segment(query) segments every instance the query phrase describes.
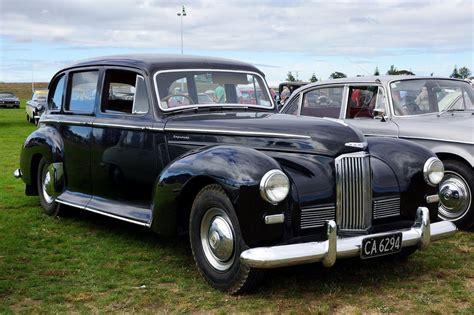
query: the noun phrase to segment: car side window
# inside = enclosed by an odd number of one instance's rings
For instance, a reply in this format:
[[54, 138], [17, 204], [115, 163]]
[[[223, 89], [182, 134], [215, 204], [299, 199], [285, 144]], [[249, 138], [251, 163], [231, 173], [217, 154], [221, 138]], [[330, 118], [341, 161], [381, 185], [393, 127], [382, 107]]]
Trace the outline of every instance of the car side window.
[[378, 91], [378, 86], [350, 86], [349, 89], [349, 94], [347, 108], [346, 118], [351, 119], [370, 118], [374, 118], [374, 110], [376, 106]]
[[101, 108], [103, 112], [107, 113], [128, 114], [146, 114], [149, 109], [149, 105], [145, 82], [143, 77], [132, 71], [120, 70], [113, 69], [106, 71], [104, 92], [102, 104]]
[[59, 110], [62, 108], [63, 104], [64, 87], [65, 81], [65, 75], [62, 75], [60, 79], [56, 81], [55, 85], [52, 89], [52, 93], [50, 94], [50, 98], [48, 101], [48, 105], [50, 110]]
[[95, 71], [91, 71], [77, 72], [72, 74], [71, 79], [71, 91], [69, 97], [68, 110], [73, 112], [84, 113], [93, 113], [97, 96], [97, 87], [99, 72], [94, 70]]
[[339, 118], [342, 105], [342, 99], [344, 87], [340, 86], [341, 87], [331, 87], [317, 88], [308, 92], [304, 94], [303, 98], [303, 102], [301, 110], [301, 115], [304, 115], [316, 117], [322, 117]]
[[299, 94], [293, 98], [290, 103], [289, 102], [287, 106], [286, 105], [285, 114], [295, 115], [298, 115], [298, 108], [301, 95]]

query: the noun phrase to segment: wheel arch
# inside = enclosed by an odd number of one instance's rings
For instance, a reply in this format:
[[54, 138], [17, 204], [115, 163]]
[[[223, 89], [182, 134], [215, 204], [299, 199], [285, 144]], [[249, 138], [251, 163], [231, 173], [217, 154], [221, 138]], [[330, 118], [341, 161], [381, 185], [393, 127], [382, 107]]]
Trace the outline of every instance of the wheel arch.
[[26, 186], [26, 190], [27, 194], [37, 194], [36, 183], [35, 181], [39, 162], [43, 157], [50, 163], [62, 163], [64, 160], [64, 147], [62, 139], [57, 130], [51, 126], [43, 126], [38, 129], [28, 136], [23, 145], [20, 157], [20, 168], [23, 174], [22, 179]]
[[[163, 170], [156, 181], [153, 198], [151, 228], [156, 232], [169, 235], [187, 231], [190, 211], [195, 197], [200, 190], [206, 186], [214, 183], [219, 184], [223, 188], [234, 207], [239, 220], [244, 216], [248, 221], [247, 214], [258, 215], [255, 210], [248, 207], [249, 203], [263, 211], [265, 206], [269, 207], [273, 206], [266, 202], [260, 197], [259, 188], [260, 181], [264, 174], [271, 169], [282, 169], [276, 160], [261, 152], [251, 148], [236, 146], [213, 146], [199, 149], [185, 154], [175, 160]], [[245, 192], [245, 198], [239, 198]], [[259, 206], [265, 203], [269, 205]]]
[[440, 159], [443, 161], [448, 160], [454, 160], [464, 164], [472, 168], [474, 168], [474, 166], [466, 159], [462, 156], [449, 152], [435, 152], [435, 153], [438, 157]]

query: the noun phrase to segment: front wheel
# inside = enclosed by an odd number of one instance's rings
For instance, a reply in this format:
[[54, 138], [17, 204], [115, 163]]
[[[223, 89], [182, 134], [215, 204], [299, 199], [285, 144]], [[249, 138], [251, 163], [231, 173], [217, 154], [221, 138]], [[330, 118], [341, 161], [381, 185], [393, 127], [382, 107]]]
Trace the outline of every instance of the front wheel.
[[474, 204], [472, 198], [472, 192], [474, 192], [474, 176], [472, 168], [460, 162], [453, 160], [444, 160], [445, 175], [439, 186], [440, 192], [440, 201], [438, 210], [438, 214], [441, 219], [453, 222], [458, 228], [469, 228], [474, 222]]
[[194, 201], [190, 215], [189, 228], [190, 241], [194, 259], [201, 274], [214, 288], [233, 294], [247, 291], [257, 284], [261, 278], [262, 270], [254, 269], [244, 265], [240, 261], [240, 253], [247, 248], [243, 241], [238, 222], [232, 204], [221, 186], [213, 184], [205, 187], [198, 193]]
[[40, 161], [38, 167], [37, 182], [37, 186], [39, 195], [40, 203], [45, 213], [50, 216], [57, 216], [60, 209], [60, 205], [51, 194], [51, 190], [53, 186], [54, 175], [48, 170], [49, 164], [43, 156]]

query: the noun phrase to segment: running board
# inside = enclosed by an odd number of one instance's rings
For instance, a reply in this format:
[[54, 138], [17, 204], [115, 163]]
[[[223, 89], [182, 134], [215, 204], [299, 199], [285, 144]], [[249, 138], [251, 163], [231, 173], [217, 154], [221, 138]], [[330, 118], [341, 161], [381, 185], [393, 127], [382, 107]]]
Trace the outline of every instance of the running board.
[[142, 226], [149, 227], [151, 226], [151, 221], [149, 222], [144, 222], [127, 218], [109, 213], [98, 209], [92, 208], [87, 205], [85, 206], [62, 200], [58, 198], [55, 202], [69, 206], [77, 208], [84, 210], [102, 215], [116, 219], [130, 223], [131, 223]]

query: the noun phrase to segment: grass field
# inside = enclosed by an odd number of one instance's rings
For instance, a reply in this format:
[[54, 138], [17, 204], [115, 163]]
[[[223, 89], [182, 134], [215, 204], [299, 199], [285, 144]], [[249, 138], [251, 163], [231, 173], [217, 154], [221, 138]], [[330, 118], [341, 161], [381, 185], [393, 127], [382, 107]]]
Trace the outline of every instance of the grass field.
[[[327, 269], [318, 264], [271, 270], [262, 285], [253, 293], [241, 296], [228, 296], [209, 287], [201, 277], [195, 267], [186, 237], [168, 238], [157, 235], [144, 228], [78, 210], [71, 209], [59, 218], [52, 218], [42, 214], [37, 197], [25, 197], [22, 181], [12, 178], [12, 171], [19, 165], [19, 155], [22, 142], [36, 127], [26, 122], [24, 112], [25, 101], [30, 95], [30, 85], [17, 86], [23, 101], [20, 109], [0, 109], [0, 313], [127, 312], [149, 313], [156, 312], [197, 312], [224, 313], [235, 312], [312, 313], [397, 313], [474, 314], [474, 231], [460, 232], [453, 238], [435, 243], [426, 251], [416, 253], [406, 261], [392, 262], [385, 260], [361, 261], [357, 259], [337, 262], [333, 268]], [[0, 84], [0, 90], [6, 90], [5, 85]]]

